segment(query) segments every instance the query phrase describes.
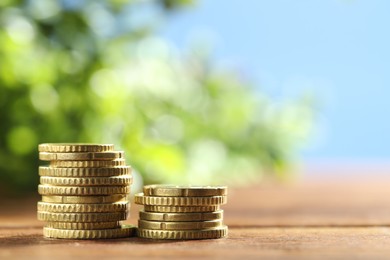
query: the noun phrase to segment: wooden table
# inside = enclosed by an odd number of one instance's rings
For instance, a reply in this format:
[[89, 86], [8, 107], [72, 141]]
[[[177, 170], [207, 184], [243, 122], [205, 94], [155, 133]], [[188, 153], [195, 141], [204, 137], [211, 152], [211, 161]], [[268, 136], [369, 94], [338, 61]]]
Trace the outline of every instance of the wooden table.
[[[40, 197], [21, 200], [6, 200], [1, 202], [0, 223], [0, 259], [9, 258], [67, 258], [92, 256], [96, 258], [116, 258], [131, 259], [135, 257], [175, 258], [192, 257], [215, 258], [261, 257], [287, 259], [326, 258], [354, 258], [377, 259], [390, 257], [390, 205], [388, 201], [390, 197], [389, 178], [383, 175], [372, 178], [351, 175], [343, 178], [313, 178], [290, 184], [260, 184], [252, 187], [229, 189], [229, 203], [225, 207], [225, 222], [229, 227], [229, 237], [225, 239], [188, 241], [163, 241], [134, 238], [91, 241], [61, 240], [46, 239], [42, 237], [42, 223], [36, 220], [36, 202]], [[129, 223], [136, 223], [138, 207], [132, 204], [132, 214]]]

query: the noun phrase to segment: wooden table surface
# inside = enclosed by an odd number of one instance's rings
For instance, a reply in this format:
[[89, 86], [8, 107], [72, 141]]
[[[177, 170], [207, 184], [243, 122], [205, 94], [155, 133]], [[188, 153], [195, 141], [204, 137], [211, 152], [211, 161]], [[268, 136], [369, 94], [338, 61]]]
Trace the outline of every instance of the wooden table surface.
[[[348, 258], [369, 259], [390, 258], [390, 205], [388, 201], [390, 197], [389, 178], [384, 175], [375, 177], [350, 175], [344, 178], [313, 178], [290, 184], [261, 184], [250, 187], [229, 189], [229, 203], [225, 207], [225, 222], [229, 227], [229, 237], [224, 239], [188, 241], [164, 241], [135, 238], [89, 241], [64, 240], [46, 239], [42, 237], [42, 223], [36, 220], [36, 203], [39, 197], [20, 200], [1, 200], [0, 223], [0, 259], [31, 258], [49, 258], [62, 259], [74, 257], [115, 258], [131, 259], [135, 257], [173, 258], [194, 257], [213, 258], [264, 257], [268, 259], [286, 259], [329, 258], [344, 259]], [[131, 216], [127, 223], [136, 223], [138, 207], [132, 204]]]

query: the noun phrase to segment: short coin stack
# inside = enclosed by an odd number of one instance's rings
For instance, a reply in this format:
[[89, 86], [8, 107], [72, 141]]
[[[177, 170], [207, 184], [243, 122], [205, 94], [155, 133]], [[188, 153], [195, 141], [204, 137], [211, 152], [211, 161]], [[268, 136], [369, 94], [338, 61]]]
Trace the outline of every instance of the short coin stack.
[[157, 239], [206, 239], [221, 238], [226, 236], [228, 230], [227, 226], [223, 225], [223, 210], [220, 210], [220, 205], [227, 203], [227, 187], [223, 186], [184, 186], [162, 185], [149, 185], [144, 187], [144, 192], [135, 195], [135, 203], [144, 205], [144, 210], [139, 212], [138, 233], [138, 237]]
[[129, 206], [128, 197], [132, 180], [131, 167], [125, 165], [124, 152], [114, 150], [113, 144], [87, 144], [56, 143], [52, 144], [39, 144], [39, 159], [50, 162], [50, 166], [39, 166], [40, 184], [37, 189], [42, 196], [42, 201], [38, 202], [38, 219], [46, 222], [43, 231], [44, 237], [74, 239], [97, 239], [127, 237], [135, 233], [135, 228], [130, 226], [121, 226], [120, 221], [127, 219]]

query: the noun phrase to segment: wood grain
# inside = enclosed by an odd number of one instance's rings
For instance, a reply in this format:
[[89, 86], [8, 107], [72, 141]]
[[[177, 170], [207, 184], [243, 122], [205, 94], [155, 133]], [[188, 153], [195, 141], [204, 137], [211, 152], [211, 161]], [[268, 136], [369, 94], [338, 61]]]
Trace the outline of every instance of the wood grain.
[[[263, 184], [248, 188], [230, 189], [228, 204], [224, 206], [225, 212], [225, 223], [229, 225], [229, 237], [225, 239], [190, 241], [160, 241], [134, 238], [94, 241], [82, 241], [46, 239], [42, 237], [42, 223], [36, 220], [36, 203], [40, 197], [19, 200], [5, 200], [0, 202], [0, 258], [50, 258], [55, 257], [61, 259], [92, 256], [96, 258], [126, 258], [137, 257], [174, 258], [193, 257], [214, 258], [263, 257], [271, 259], [297, 259], [328, 258], [343, 259], [348, 258], [371, 259], [390, 258], [390, 204], [387, 200], [390, 196], [389, 182], [390, 178], [383, 176], [376, 178], [361, 177], [352, 179], [313, 179], [293, 184]], [[132, 204], [131, 217], [126, 223], [136, 223], [139, 207]]]

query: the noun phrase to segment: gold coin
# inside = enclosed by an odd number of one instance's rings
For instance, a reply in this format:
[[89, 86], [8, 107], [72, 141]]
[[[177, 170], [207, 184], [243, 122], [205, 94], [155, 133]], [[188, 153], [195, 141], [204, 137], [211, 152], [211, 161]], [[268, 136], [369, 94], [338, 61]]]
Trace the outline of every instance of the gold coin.
[[100, 160], [102, 161], [50, 161], [50, 167], [73, 168], [95, 167], [93, 168], [101, 167], [110, 167], [125, 166], [125, 160], [123, 159], [116, 159], [114, 160], [110, 160], [106, 161]]
[[59, 229], [86, 230], [101, 229], [105, 229], [116, 228], [120, 227], [120, 223], [119, 221], [116, 221], [112, 222], [47, 222], [45, 223], [45, 227]]
[[44, 195], [83, 195], [87, 196], [92, 195], [103, 195], [122, 194], [126, 194], [130, 193], [130, 186], [86, 186], [82, 187], [74, 186], [56, 186], [42, 185], [38, 185], [38, 190], [39, 194]]
[[164, 230], [190, 230], [207, 229], [222, 226], [222, 220], [220, 219], [218, 220], [205, 221], [195, 222], [166, 222], [154, 221], [142, 220], [138, 220], [138, 227], [142, 229]]
[[39, 154], [39, 158], [40, 160], [49, 161], [62, 160], [66, 161], [75, 160], [112, 160], [117, 159], [124, 158], [124, 152], [122, 151], [110, 151], [108, 152], [94, 152], [72, 153], [56, 153], [40, 152]]
[[91, 204], [108, 203], [123, 202], [127, 202], [128, 198], [128, 194], [113, 194], [115, 195], [103, 196], [42, 196], [42, 202], [53, 203], [75, 204]]
[[98, 152], [113, 151], [114, 149], [114, 145], [112, 144], [99, 144], [77, 143], [43, 143], [45, 144], [40, 144], [38, 147], [39, 152]]
[[128, 202], [105, 203], [103, 204], [69, 204], [49, 203], [39, 201], [37, 207], [38, 211], [46, 212], [59, 213], [88, 213], [111, 212], [123, 212], [128, 210], [129, 206]]
[[121, 175], [123, 176], [101, 177], [92, 177], [88, 178], [80, 177], [76, 178], [64, 177], [50, 177], [44, 176], [40, 177], [40, 183], [44, 185], [65, 186], [127, 186], [132, 184], [132, 175]]
[[220, 207], [216, 205], [210, 206], [169, 206], [149, 205], [144, 205], [144, 210], [147, 212], [153, 212], [174, 213], [182, 213], [203, 212], [212, 212], [217, 211], [221, 208]]
[[126, 225], [121, 226], [123, 227], [111, 229], [85, 230], [59, 229], [57, 229], [46, 227], [43, 228], [43, 236], [50, 238], [73, 239], [102, 239], [119, 238], [130, 237], [136, 234], [136, 229], [134, 226]]
[[118, 176], [127, 175], [131, 174], [131, 166], [123, 166], [104, 168], [105, 167], [97, 168], [57, 168], [41, 166], [39, 168], [39, 176], [64, 177], [103, 177]]
[[155, 230], [138, 228], [137, 232], [139, 237], [145, 238], [158, 239], [179, 239], [183, 240], [196, 239], [214, 239], [226, 237], [228, 234], [228, 226], [221, 226], [221, 227], [209, 229], [197, 230], [183, 230], [179, 231], [175, 230]]
[[183, 196], [188, 197], [216, 196], [222, 196], [227, 195], [227, 186], [187, 186], [165, 185], [146, 185], [143, 190], [145, 196], [164, 196], [179, 197]]
[[138, 204], [146, 205], [179, 206], [198, 206], [219, 205], [224, 204], [228, 201], [226, 196], [221, 196], [199, 197], [164, 197], [146, 196], [145, 197], [143, 193], [139, 193], [135, 195], [135, 203]]
[[176, 221], [182, 222], [189, 221], [202, 221], [213, 220], [222, 219], [223, 217], [223, 210], [219, 210], [219, 211], [212, 212], [196, 213], [166, 213], [150, 212], [140, 211], [139, 214], [139, 218], [143, 220], [158, 221], [167, 221], [165, 222]]
[[98, 213], [57, 213], [37, 211], [38, 220], [50, 222], [111, 222], [123, 220], [126, 220], [128, 213], [126, 212], [120, 212]]

